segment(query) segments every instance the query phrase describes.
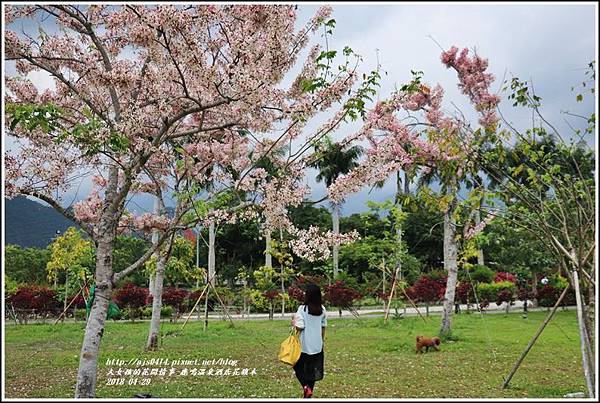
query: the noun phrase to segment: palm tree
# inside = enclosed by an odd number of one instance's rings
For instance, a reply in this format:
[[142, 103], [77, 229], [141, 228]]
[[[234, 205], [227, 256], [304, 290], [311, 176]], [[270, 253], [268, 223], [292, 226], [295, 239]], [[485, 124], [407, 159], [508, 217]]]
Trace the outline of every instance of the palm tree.
[[[311, 166], [318, 169], [319, 173], [316, 177], [317, 182], [324, 182], [328, 189], [340, 175], [346, 174], [359, 165], [358, 160], [363, 153], [363, 147], [356, 145], [345, 149], [343, 145], [338, 143], [334, 143], [329, 137], [325, 137], [323, 140], [315, 144], [314, 147], [317, 159]], [[339, 219], [341, 203], [332, 203], [332, 214], [333, 230], [334, 234], [339, 234]], [[337, 277], [339, 270], [339, 245], [334, 244], [333, 249], [333, 278]]]

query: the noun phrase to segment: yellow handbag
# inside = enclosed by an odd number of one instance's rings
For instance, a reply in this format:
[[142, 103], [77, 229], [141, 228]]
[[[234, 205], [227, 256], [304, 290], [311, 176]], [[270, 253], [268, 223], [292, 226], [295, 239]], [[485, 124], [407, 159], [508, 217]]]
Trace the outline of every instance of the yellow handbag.
[[301, 346], [297, 331], [296, 333], [293, 328], [290, 335], [281, 343], [278, 357], [279, 361], [292, 366], [296, 364], [300, 357], [301, 353]]

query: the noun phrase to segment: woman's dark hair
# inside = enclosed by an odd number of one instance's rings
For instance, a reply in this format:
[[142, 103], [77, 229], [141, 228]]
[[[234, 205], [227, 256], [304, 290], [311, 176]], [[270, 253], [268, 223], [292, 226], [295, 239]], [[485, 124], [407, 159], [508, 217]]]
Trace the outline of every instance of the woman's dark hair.
[[308, 308], [308, 313], [312, 315], [318, 316], [322, 314], [322, 297], [320, 288], [315, 284], [307, 284], [305, 291], [305, 298], [304, 303]]

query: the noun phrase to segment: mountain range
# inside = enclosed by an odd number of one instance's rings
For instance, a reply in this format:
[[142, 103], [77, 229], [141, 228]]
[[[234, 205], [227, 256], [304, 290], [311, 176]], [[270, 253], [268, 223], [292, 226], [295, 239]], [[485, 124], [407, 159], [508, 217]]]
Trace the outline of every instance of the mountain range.
[[15, 244], [24, 247], [34, 247], [45, 248], [53, 239], [57, 235], [57, 231], [63, 233], [68, 228], [72, 226], [77, 226], [74, 222], [68, 219], [51, 207], [25, 197], [18, 197], [11, 199], [5, 199], [5, 225], [4, 244]]

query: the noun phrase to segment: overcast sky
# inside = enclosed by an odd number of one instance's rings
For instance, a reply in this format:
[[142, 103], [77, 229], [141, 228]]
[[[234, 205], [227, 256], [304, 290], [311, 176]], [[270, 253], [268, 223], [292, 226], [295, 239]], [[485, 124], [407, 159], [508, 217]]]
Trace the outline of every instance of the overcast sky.
[[[365, 58], [361, 70], [368, 72], [376, 67], [377, 54], [382, 68], [388, 74], [383, 76], [380, 99], [384, 99], [392, 92], [394, 85], [408, 82], [411, 78], [411, 70], [423, 70], [425, 82], [442, 85], [446, 91], [444, 106], [447, 112], [454, 112], [451, 100], [468, 116], [474, 116], [468, 101], [457, 89], [455, 72], [444, 67], [439, 60], [440, 50], [432, 37], [446, 50], [451, 46], [475, 48], [480, 55], [489, 59], [490, 70], [497, 78], [493, 90], [499, 90], [504, 76], [509, 79], [513, 74], [523, 79], [532, 79], [537, 93], [542, 99], [544, 113], [560, 130], [569, 131], [561, 111], [567, 110], [587, 116], [596, 108], [593, 102], [577, 103], [570, 89], [582, 81], [587, 64], [596, 59], [597, 7], [592, 4], [480, 4], [386, 4], [332, 4], [337, 25], [329, 47], [340, 50], [347, 45]], [[366, 199], [381, 201], [392, 197], [396, 187], [390, 179], [384, 188], [374, 190], [368, 195], [368, 188], [347, 198], [342, 213], [346, 215], [366, 210]], [[532, 117], [526, 110], [514, 108], [505, 100], [500, 107], [504, 115], [519, 127], [526, 128]], [[319, 6], [311, 4], [299, 4], [299, 25], [312, 16]], [[314, 171], [307, 179], [316, 199], [324, 194], [324, 185], [314, 182]], [[152, 209], [152, 202], [150, 196], [136, 199], [138, 212]], [[49, 82], [43, 73], [35, 73], [32, 77], [40, 87], [47, 87]], [[339, 131], [333, 136], [339, 139], [357, 128], [356, 123]], [[79, 197], [85, 197], [88, 187], [84, 186], [79, 190]], [[13, 70], [9, 64], [6, 71], [9, 75]], [[575, 125], [579, 122], [570, 120]]]

